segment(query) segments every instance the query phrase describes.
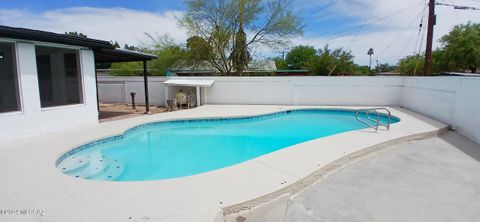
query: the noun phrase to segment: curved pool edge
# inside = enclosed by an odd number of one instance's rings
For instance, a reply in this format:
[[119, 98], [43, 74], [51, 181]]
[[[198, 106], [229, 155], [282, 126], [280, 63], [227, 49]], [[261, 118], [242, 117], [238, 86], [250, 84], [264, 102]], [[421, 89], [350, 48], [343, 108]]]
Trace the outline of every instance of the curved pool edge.
[[[377, 153], [387, 150], [395, 145], [417, 140], [432, 138], [437, 136], [447, 131], [449, 129], [448, 125], [433, 131], [409, 135], [390, 140], [367, 147], [362, 148], [354, 152], [332, 161], [316, 170], [307, 176], [300, 179], [291, 184], [273, 192], [249, 200], [225, 207], [221, 208], [222, 221], [228, 217], [235, 216], [240, 216], [244, 213], [249, 212], [261, 207], [268, 210], [270, 204], [272, 205], [283, 204], [277, 202], [288, 202], [294, 196], [300, 193], [329, 175], [336, 172], [340, 168], [348, 166], [357, 162], [365, 158], [369, 158]], [[215, 222], [219, 219], [220, 218], [216, 218]]]
[[[315, 110], [327, 111], [350, 112], [354, 113], [360, 110], [364, 110], [364, 108], [353, 109], [349, 108], [330, 108], [310, 107], [312, 108], [304, 107], [283, 107], [275, 111], [260, 114], [242, 115], [223, 116], [217, 117], [203, 117], [181, 118], [175, 118], [139, 123], [124, 130], [118, 134], [110, 135], [99, 138], [92, 139], [80, 145], [73, 146], [62, 153], [58, 156], [55, 162], [55, 167], [57, 167], [62, 161], [70, 156], [96, 145], [122, 139], [131, 133], [137, 130], [154, 125], [158, 125], [163, 124], [179, 122], [200, 121], [220, 121], [242, 119], [259, 118], [282, 114], [294, 111]], [[398, 117], [392, 114], [391, 118], [398, 122], [402, 119]], [[380, 115], [385, 117], [388, 115], [384, 113], [380, 113]], [[140, 182], [138, 181], [128, 181], [131, 182]], [[289, 147], [292, 147], [299, 144], [296, 144]], [[108, 181], [111, 182], [119, 182], [117, 181]], [[169, 179], [175, 179], [173, 178], [166, 178]], [[126, 181], [120, 181], [123, 182], [128, 182]]]
[[[305, 168], [305, 173], [295, 172], [298, 177], [294, 178], [269, 166], [259, 164], [255, 160], [198, 175], [174, 179], [137, 182], [124, 182], [118, 183], [106, 181], [80, 179], [65, 175], [54, 166], [59, 154], [93, 140], [117, 135], [133, 126], [153, 121], [218, 116], [248, 116], [278, 112], [280, 108], [286, 109], [303, 108], [327, 108], [364, 109], [372, 106], [311, 106], [265, 105], [206, 105], [199, 108], [157, 115], [149, 115], [81, 127], [5, 145], [1, 150], [3, 164], [16, 167], [5, 167], [1, 172], [4, 177], [10, 179], [4, 185], [0, 195], [13, 205], [23, 207], [27, 206], [37, 209], [45, 209], [47, 213], [41, 219], [47, 221], [64, 221], [66, 217], [73, 222], [95, 221], [124, 221], [129, 219], [140, 220], [145, 217], [158, 218], [174, 222], [193, 221], [225, 221], [215, 219], [223, 217], [223, 210], [248, 202], [278, 191], [318, 170], [317, 162], [311, 162], [313, 168]], [[321, 139], [312, 143], [314, 147], [327, 144], [333, 148], [345, 148], [338, 142], [355, 137], [355, 148], [367, 147], [364, 142], [369, 141], [372, 145], [408, 135], [431, 132], [447, 125], [422, 115], [399, 107], [389, 107], [395, 116], [401, 118], [400, 122], [393, 125], [390, 131], [380, 131], [376, 134], [363, 130], [344, 133]], [[289, 155], [293, 153], [298, 155], [288, 156], [275, 152], [266, 156], [281, 160], [280, 164], [273, 165], [283, 171], [293, 164], [305, 167], [304, 159], [299, 159], [297, 163], [292, 161], [299, 157], [311, 155], [311, 150], [301, 144], [295, 148], [287, 149]], [[317, 154], [311, 158], [326, 159]], [[111, 209], [119, 209], [115, 214], [111, 214]], [[339, 158], [328, 158], [330, 163]], [[285, 180], [289, 180], [287, 184], [280, 184]], [[326, 139], [333, 142], [325, 143]], [[19, 164], [20, 161], [29, 164]]]

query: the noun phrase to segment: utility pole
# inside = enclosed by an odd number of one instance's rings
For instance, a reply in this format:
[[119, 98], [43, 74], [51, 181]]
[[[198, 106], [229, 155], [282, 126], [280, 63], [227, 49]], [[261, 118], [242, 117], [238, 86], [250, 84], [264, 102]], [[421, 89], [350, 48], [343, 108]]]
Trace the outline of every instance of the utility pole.
[[432, 50], [433, 40], [434, 26], [436, 22], [435, 9], [435, 0], [429, 0], [429, 14], [428, 21], [427, 38], [425, 55], [424, 74], [426, 76], [432, 75]]

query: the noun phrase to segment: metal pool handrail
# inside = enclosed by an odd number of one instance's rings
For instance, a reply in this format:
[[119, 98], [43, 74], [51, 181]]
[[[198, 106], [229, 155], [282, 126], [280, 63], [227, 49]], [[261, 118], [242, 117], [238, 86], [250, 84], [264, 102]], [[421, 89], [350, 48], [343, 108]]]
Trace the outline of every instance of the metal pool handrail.
[[[372, 108], [368, 109], [363, 109], [357, 110], [356, 115], [356, 119], [371, 128], [375, 129], [376, 132], [380, 126], [382, 126], [386, 127], [386, 131], [390, 129], [391, 117], [391, 113], [388, 109], [384, 108]], [[386, 124], [381, 123], [380, 120], [380, 116], [383, 114], [387, 114], [388, 120]], [[375, 125], [372, 124], [360, 118], [359, 115], [361, 113], [365, 113], [366, 118], [371, 121], [375, 123]], [[376, 118], [372, 118], [369, 114], [373, 114], [372, 113], [376, 115]], [[386, 111], [386, 113], [382, 113], [378, 111]]]

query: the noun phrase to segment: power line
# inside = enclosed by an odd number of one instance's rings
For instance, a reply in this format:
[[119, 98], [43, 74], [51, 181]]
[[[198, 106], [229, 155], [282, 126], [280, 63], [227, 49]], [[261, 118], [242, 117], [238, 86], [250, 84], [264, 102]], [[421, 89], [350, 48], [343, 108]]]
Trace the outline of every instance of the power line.
[[[350, 46], [353, 42], [358, 36], [361, 31], [365, 25], [365, 23], [369, 20], [371, 16], [378, 6], [380, 4], [378, 4], [380, 0], [378, 0], [375, 5], [375, 6], [370, 12], [363, 22], [361, 28], [359, 29], [346, 48], [348, 50]], [[339, 65], [340, 61], [338, 63], [333, 66], [335, 67], [333, 67], [328, 75], [329, 76], [331, 75], [338, 65]], [[370, 69], [371, 67], [371, 55], [370, 57]]]
[[357, 32], [353, 38], [351, 40], [348, 46], [347, 47], [348, 50], [350, 46], [353, 42], [358, 36], [365, 26], [364, 25], [370, 18], [374, 11], [375, 11], [379, 4], [378, 4], [380, 0], [378, 0], [375, 5], [375, 6], [370, 12], [368, 16], [367, 16], [363, 22], [362, 26], [361, 27]]
[[[423, 38], [424, 37], [420, 38], [422, 31], [423, 29], [424, 31], [424, 25], [425, 13], [423, 13], [419, 27], [419, 33], [418, 31], [417, 39], [415, 45], [414, 50], [413, 50], [415, 54], [419, 41], [419, 39], [421, 40], [419, 50], [421, 49], [423, 42]], [[425, 12], [426, 8], [426, 6], [424, 9]]]
[[[410, 29], [405, 29], [404, 31], [399, 34], [398, 33], [394, 39], [387, 45], [383, 48], [377, 56], [377, 58], [381, 56], [396, 43], [397, 43], [399, 39], [403, 37], [403, 35]], [[420, 16], [424, 15], [426, 10], [426, 7], [424, 7], [422, 11], [415, 16], [414, 19], [407, 25], [409, 26], [413, 25], [415, 22], [416, 20], [417, 22], [419, 17], [420, 19]], [[410, 43], [410, 40], [412, 39], [411, 37], [406, 41], [406, 45]], [[403, 51], [406, 47], [406, 46], [402, 47]], [[386, 54], [389, 55], [390, 55], [390, 53]], [[403, 53], [402, 51], [400, 54]]]
[[470, 6], [462, 6], [456, 5], [445, 3], [436, 2], [435, 5], [448, 6], [452, 7], [457, 10], [469, 10], [480, 11], [480, 8], [478, 8]]
[[418, 66], [420, 57], [420, 53], [422, 49], [424, 40], [425, 38], [426, 31], [422, 26], [419, 31], [419, 35], [422, 31], [423, 28], [423, 33], [418, 51], [414, 73], [413, 75], [416, 76]]
[[389, 15], [382, 17], [379, 18], [368, 23], [364, 23], [360, 25], [348, 28], [343, 30], [336, 33], [331, 37], [320, 42], [321, 43], [327, 42], [331, 40], [338, 39], [336, 38], [344, 37], [342, 34], [349, 31], [359, 28], [364, 28], [362, 27], [372, 25], [374, 24], [392, 17], [397, 15], [411, 8], [416, 7], [419, 3], [423, 3], [423, 1], [420, 1], [399, 10]]

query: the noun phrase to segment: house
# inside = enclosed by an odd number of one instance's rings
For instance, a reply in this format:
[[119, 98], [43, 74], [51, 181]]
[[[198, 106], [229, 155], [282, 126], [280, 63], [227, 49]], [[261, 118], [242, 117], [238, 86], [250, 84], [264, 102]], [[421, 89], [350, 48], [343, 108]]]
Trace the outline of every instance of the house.
[[[172, 68], [172, 72], [174, 76], [215, 76], [220, 74], [209, 62], [204, 61], [199, 64], [194, 65], [186, 64], [181, 62]], [[253, 76], [257, 75], [264, 76], [274, 75], [274, 72], [277, 70], [275, 62], [272, 60], [258, 60], [250, 62], [247, 68], [244, 73], [244, 75], [249, 76]]]
[[[98, 123], [98, 112], [95, 62], [102, 63], [136, 61], [143, 61], [145, 85], [147, 87], [146, 61], [157, 57], [152, 55], [131, 51], [116, 49], [110, 42], [106, 41], [80, 37], [29, 29], [0, 26], [0, 126], [0, 141], [5, 142], [86, 125]], [[146, 94], [148, 99], [148, 88], [145, 86]]]

